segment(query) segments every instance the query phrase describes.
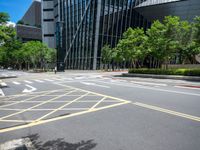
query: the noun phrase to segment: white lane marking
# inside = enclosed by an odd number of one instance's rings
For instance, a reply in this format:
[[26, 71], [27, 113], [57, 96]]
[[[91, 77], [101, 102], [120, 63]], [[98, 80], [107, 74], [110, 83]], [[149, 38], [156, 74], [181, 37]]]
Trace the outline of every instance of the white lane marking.
[[83, 79], [87, 77], [85, 77], [75, 77], [75, 79]]
[[107, 88], [111, 88], [109, 86], [99, 85], [95, 83], [82, 82], [79, 82], [86, 85], [88, 85], [97, 86]]
[[162, 84], [156, 83], [146, 82], [132, 81], [131, 80], [132, 83], [139, 84], [149, 85], [162, 86], [167, 86], [167, 84]]
[[65, 80], [74, 80], [71, 78], [62, 78]]
[[180, 86], [173, 86], [177, 88], [192, 89], [193, 91], [193, 89], [198, 90], [200, 90], [200, 88], [192, 87]]
[[13, 84], [20, 85], [21, 83], [14, 81], [13, 80]]
[[33, 82], [26, 80], [23, 81], [30, 84], [33, 83]]
[[37, 79], [33, 81], [35, 81], [41, 83], [43, 83], [45, 81], [37, 80]]
[[2, 89], [0, 89], [0, 94], [1, 96], [5, 96], [5, 95]]
[[4, 87], [8, 85], [4, 82], [1, 82], [0, 84], [3, 88]]
[[200, 96], [200, 94], [187, 92], [176, 91], [163, 89], [158, 89], [153, 87], [139, 86], [127, 85], [123, 84], [113, 83], [110, 82], [110, 83], [102, 81], [97, 80], [97, 81], [94, 82], [99, 82], [109, 84], [118, 85], [128, 87], [134, 87], [139, 88], [152, 90], [157, 91], [166, 92], [180, 94], [189, 95], [196, 96]]
[[21, 92], [25, 93], [29, 93], [37, 90], [36, 88], [26, 84], [25, 86], [29, 87], [31, 89], [25, 89]]
[[55, 80], [61, 81], [63, 79], [57, 78], [51, 78]]
[[50, 81], [51, 82], [55, 80], [47, 79], [43, 79], [46, 81]]
[[8, 74], [2, 73], [2, 76], [8, 77]]

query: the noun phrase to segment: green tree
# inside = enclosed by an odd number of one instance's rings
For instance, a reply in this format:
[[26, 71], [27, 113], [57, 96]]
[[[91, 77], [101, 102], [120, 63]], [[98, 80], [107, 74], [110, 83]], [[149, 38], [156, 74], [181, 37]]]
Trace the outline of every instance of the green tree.
[[24, 23], [24, 21], [22, 20], [20, 20], [16, 23], [19, 24], [23, 25]]
[[[166, 68], [168, 68], [168, 64], [170, 60], [177, 52], [178, 43], [180, 45], [178, 41], [180, 37], [179, 36], [178, 32], [180, 27], [180, 18], [178, 17], [166, 16], [162, 24], [159, 20], [158, 22], [158, 20], [153, 23], [151, 27], [147, 32], [148, 38], [147, 46], [150, 52], [150, 61], [151, 67], [160, 67], [160, 64], [164, 63], [166, 64]], [[155, 65], [155, 63], [157, 64], [159, 65]], [[153, 59], [153, 63], [152, 61]]]
[[145, 43], [147, 39], [147, 37], [144, 33], [144, 30], [139, 28], [134, 28], [136, 29], [129, 28], [123, 35], [123, 37], [118, 43], [116, 48], [119, 54], [117, 55], [120, 60], [128, 61], [131, 62], [132, 65], [130, 66], [135, 67], [140, 66], [139, 60], [140, 61], [142, 62], [145, 57], [147, 53], [145, 46]]
[[195, 56], [199, 54], [200, 54], [200, 17], [195, 17], [194, 19], [194, 23], [192, 25], [192, 29], [190, 37], [191, 37], [190, 40], [190, 41], [186, 47], [184, 53], [187, 58], [190, 62], [190, 63], [194, 64], [192, 63], [196, 63]]
[[49, 48], [44, 44], [38, 41], [30, 41], [28, 42], [23, 44], [22, 50], [23, 52], [24, 58], [25, 56], [24, 61], [25, 61], [27, 65], [27, 69], [29, 69], [31, 64], [32, 64], [35, 69], [39, 67], [45, 69], [45, 64], [48, 63], [55, 61], [55, 53], [56, 53], [54, 49], [51, 49]]
[[3, 24], [10, 20], [10, 15], [9, 17], [8, 13], [2, 12], [0, 12], [0, 24]]
[[106, 69], [106, 71], [109, 67], [110, 62], [111, 63], [113, 56], [112, 58], [113, 52], [112, 48], [108, 45], [106, 45], [102, 48], [101, 53], [101, 60], [104, 65], [104, 66]]

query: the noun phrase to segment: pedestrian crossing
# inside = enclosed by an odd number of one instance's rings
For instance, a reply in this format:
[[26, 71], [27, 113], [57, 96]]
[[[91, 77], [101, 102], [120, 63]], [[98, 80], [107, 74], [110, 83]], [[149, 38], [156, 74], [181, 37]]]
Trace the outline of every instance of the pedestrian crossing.
[[[37, 79], [32, 79], [28, 80], [30, 79], [11, 81], [9, 82], [15, 85], [19, 85], [30, 84], [30, 85], [32, 84], [36, 84], [36, 83], [40, 84], [51, 83], [66, 82], [71, 82], [75, 81], [74, 82], [78, 81], [87, 80], [94, 79], [94, 77], [86, 76], [82, 76], [77, 78], [76, 76], [72, 77], [55, 77], [51, 78]], [[97, 78], [101, 79], [98, 77], [97, 77]]]
[[13, 72], [15, 71], [11, 72], [0, 73], [0, 77], [6, 77], [4, 78], [10, 77], [14, 77], [19, 76], [26, 75], [29, 73], [23, 72]]

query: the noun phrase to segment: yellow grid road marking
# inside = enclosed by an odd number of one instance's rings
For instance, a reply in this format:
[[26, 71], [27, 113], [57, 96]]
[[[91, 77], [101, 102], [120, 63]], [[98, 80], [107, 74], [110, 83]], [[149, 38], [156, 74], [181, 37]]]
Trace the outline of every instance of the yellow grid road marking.
[[[68, 103], [56, 109], [52, 109], [53, 111], [49, 113], [49, 115], [59, 110], [81, 110], [81, 112], [78, 112], [61, 116], [58, 116], [50, 119], [44, 120], [40, 120], [43, 119], [45, 117], [47, 117], [47, 114], [40, 118], [36, 120], [25, 120], [27, 121], [21, 120], [6, 120], [5, 121], [5, 117], [7, 118], [9, 116], [2, 117], [4, 120], [1, 120], [0, 121], [1, 122], [19, 122], [27, 123], [24, 125], [19, 125], [15, 127], [10, 127], [2, 129], [0, 129], [0, 133], [11, 131], [15, 130], [29, 127], [41, 124], [47, 123], [53, 121], [60, 120], [65, 118], [69, 118], [71, 117], [80, 115], [101, 110], [118, 106], [129, 103], [131, 102], [122, 99], [109, 96], [93, 92], [80, 89], [72, 87], [67, 86], [68, 89], [73, 89], [73, 91], [69, 91], [72, 92], [78, 91], [77, 92], [77, 93], [80, 92], [86, 93], [85, 94], [78, 97], [77, 100], [81, 98], [82, 97], [90, 95], [93, 96], [98, 96], [103, 97], [101, 100], [87, 100], [84, 102], [97, 102], [94, 106], [93, 104], [93, 109], [87, 108], [63, 108], [67, 105], [69, 105], [69, 103], [81, 103], [85, 101], [79, 101], [71, 100], [73, 101], [68, 101]], [[100, 104], [103, 100], [102, 99], [106, 99], [107, 98], [112, 99], [107, 101], [110, 102], [114, 102], [118, 101], [118, 103], [98, 108], [95, 107]], [[33, 111], [36, 106], [34, 106], [27, 109], [25, 109], [17, 113], [17, 114], [22, 113], [26, 111]], [[44, 103], [51, 103], [51, 100], [47, 100], [49, 101], [45, 101]], [[43, 111], [46, 109], [37, 109]], [[16, 115], [16, 113], [12, 114], [10, 115]], [[69, 92], [67, 93], [64, 94], [70, 94]], [[65, 102], [67, 101], [63, 101], [61, 102]], [[65, 92], [64, 90], [61, 91]], [[37, 110], [36, 108], [35, 110]]]
[[[74, 103], [86, 103], [97, 102], [100, 100], [83, 100], [79, 101]], [[58, 103], [71, 102], [71, 100], [62, 100], [60, 101], [53, 101], [48, 103]], [[23, 103], [37, 103], [45, 101], [46, 100], [39, 100], [37, 101], [27, 101]], [[106, 100], [106, 102], [116, 102], [116, 100]], [[3, 103], [17, 102], [15, 101], [10, 101], [9, 102], [5, 102]], [[5, 109], [7, 108], [0, 108], [0, 110]]]
[[[15, 102], [15, 103], [8, 104], [6, 105], [0, 106], [0, 108], [4, 108], [5, 107], [14, 105], [20, 103], [28, 101], [32, 99], [34, 99], [38, 97], [40, 97], [40, 95], [35, 95], [37, 96], [34, 96], [30, 98], [28, 98], [24, 100]], [[49, 92], [41, 95], [48, 95], [46, 94], [51, 93], [53, 92]], [[0, 119], [1, 119], [1, 118], [0, 117]]]
[[9, 122], [22, 123], [30, 123], [34, 121], [35, 120], [0, 120], [0, 122]]
[[[59, 109], [62, 110], [86, 110], [91, 108], [62, 108], [64, 109]], [[32, 109], [29, 111], [52, 111], [57, 109]], [[10, 110], [13, 111], [11, 110], [15, 111], [25, 110], [27, 109], [0, 109], [1, 110]], [[1, 120], [0, 119], [0, 121], [1, 121]]]
[[83, 95], [73, 100], [74, 101], [69, 102], [66, 104], [62, 106], [47, 114], [43, 116], [36, 120], [37, 121], [41, 120], [50, 115], [65, 107], [71, 104], [76, 101], [77, 101], [85, 96], [86, 96], [90, 93], [87, 93]]
[[60, 120], [73, 117], [80, 115], [86, 114], [88, 113], [95, 112], [97, 111], [106, 109], [115, 107], [126, 104], [131, 103], [128, 101], [124, 101], [126, 102], [123, 102], [111, 105], [98, 108], [95, 108], [91, 110], [88, 110], [80, 112], [74, 113], [67, 115], [57, 117], [46, 120], [42, 120], [35, 122], [30, 123], [25, 125], [21, 125], [14, 127], [7, 128], [3, 129], [0, 129], [0, 133], [3, 133], [16, 130], [25, 128], [32, 127], [38, 125], [44, 124], [46, 123]]
[[42, 105], [54, 100], [64, 96], [65, 95], [69, 93], [71, 93], [77, 90], [73, 90], [69, 92], [64, 94], [51, 99], [47, 101], [45, 101], [39, 104], [33, 106], [27, 109], [23, 110], [19, 112], [14, 113], [0, 118], [0, 120], [2, 120], [9, 117], [19, 114], [23, 113], [24, 112], [28, 111], [34, 108]]
[[[8, 100], [13, 99], [17, 97], [26, 96], [35, 96], [35, 94], [39, 94], [48, 92], [55, 93], [53, 92], [58, 92], [70, 90], [71, 89], [67, 88], [65, 89], [61, 89], [53, 90], [49, 90], [34, 92], [30, 93], [20, 94], [10, 95], [6, 96], [2, 99], [0, 101], [3, 100]], [[54, 96], [58, 96], [60, 95], [56, 95]], [[42, 96], [41, 94], [40, 96]]]
[[81, 89], [70, 86], [65, 85], [57, 83], [55, 83], [53, 84], [59, 85], [64, 87], [71, 88], [85, 92], [90, 92], [90, 93], [104, 97], [107, 96], [105, 97], [113, 99], [123, 102], [131, 102], [126, 100], [125, 100], [115, 97], [109, 96], [102, 94], [94, 92]]
[[94, 109], [94, 108], [106, 99], [108, 97], [103, 97], [103, 98], [90, 108], [90, 110]]

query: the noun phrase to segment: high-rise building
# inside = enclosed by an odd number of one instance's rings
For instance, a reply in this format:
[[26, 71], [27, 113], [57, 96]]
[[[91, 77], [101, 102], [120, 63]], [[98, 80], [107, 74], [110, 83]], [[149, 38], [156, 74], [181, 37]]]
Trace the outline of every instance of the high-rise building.
[[[58, 51], [57, 54], [58, 64], [63, 65], [63, 61], [65, 64], [65, 68], [70, 69], [100, 69], [101, 63], [101, 49], [106, 43], [114, 47], [122, 36], [123, 32], [127, 30], [130, 27], [142, 27], [146, 29], [150, 27], [152, 22], [156, 19], [162, 20], [166, 15], [174, 15], [178, 16], [182, 19], [191, 21], [195, 16], [200, 15], [200, 0], [43, 0], [43, 32], [43, 38], [49, 45], [54, 44]], [[49, 38], [48, 42], [45, 38]]]
[[54, 5], [54, 1], [52, 0], [42, 0], [42, 38], [43, 42], [47, 44], [48, 46], [52, 48], [56, 48], [55, 33], [55, 26], [56, 22], [54, 18], [55, 17], [54, 12], [55, 9], [53, 9], [57, 6]]
[[31, 5], [26, 12], [22, 18], [18, 23], [16, 26], [17, 37], [23, 41], [24, 42], [32, 40], [37, 40], [42, 41], [42, 37], [41, 22], [41, 2], [37, 1], [33, 1]]

